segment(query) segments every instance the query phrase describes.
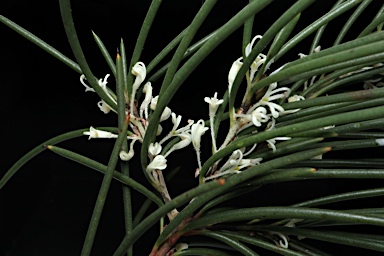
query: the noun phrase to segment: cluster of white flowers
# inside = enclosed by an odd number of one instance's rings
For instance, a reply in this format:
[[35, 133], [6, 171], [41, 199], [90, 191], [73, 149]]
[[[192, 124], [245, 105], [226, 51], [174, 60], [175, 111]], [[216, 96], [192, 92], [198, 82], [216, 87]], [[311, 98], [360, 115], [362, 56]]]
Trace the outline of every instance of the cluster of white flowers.
[[[198, 120], [196, 123], [192, 120], [188, 120], [186, 126], [180, 127], [182, 116], [172, 112], [170, 108], [166, 107], [163, 111], [159, 122], [167, 121], [171, 116], [173, 126], [170, 132], [162, 138], [159, 142], [151, 143], [148, 150], [148, 155], [150, 162], [147, 167], [147, 172], [154, 182], [159, 175], [157, 171], [166, 169], [167, 165], [167, 157], [173, 152], [177, 150], [182, 149], [192, 144], [196, 152], [199, 171], [201, 167], [200, 152], [201, 136], [210, 128], [206, 127], [203, 120]], [[131, 135], [126, 138], [132, 140], [130, 144], [129, 152], [121, 151], [120, 158], [125, 161], [129, 161], [133, 157], [135, 152], [133, 146], [136, 141], [143, 141], [151, 111], [156, 109], [159, 96], [153, 96], [153, 89], [150, 81], [143, 86], [143, 92], [145, 96], [141, 103], [139, 109], [136, 105], [135, 99], [136, 93], [144, 81], [146, 76], [146, 67], [144, 63], [138, 62], [132, 68], [132, 74], [136, 77], [132, 87], [132, 92], [130, 96], [130, 103], [129, 108], [125, 112], [130, 115], [130, 121]], [[96, 138], [117, 138], [117, 135], [109, 132], [96, 129], [91, 126], [89, 131], [82, 133], [90, 137], [87, 139]], [[98, 84], [109, 97], [112, 101], [116, 103], [116, 96], [107, 86], [107, 79], [111, 75], [107, 74], [104, 79], [99, 79]], [[214, 117], [217, 107], [224, 100], [218, 100], [215, 93], [215, 98], [209, 99], [210, 107], [210, 116]], [[174, 137], [179, 137], [181, 140], [173, 145], [167, 152], [162, 153], [162, 144]], [[102, 100], [97, 103], [101, 111], [106, 114], [113, 110], [108, 104]], [[93, 88], [89, 87], [85, 82], [85, 76], [81, 74], [80, 81], [85, 87], [87, 91], [96, 92]], [[160, 123], [158, 127], [157, 135], [161, 134], [163, 129]]]
[[[160, 118], [160, 123], [165, 121], [170, 119], [173, 125], [170, 131], [160, 140], [149, 145], [148, 154], [150, 162], [147, 167], [147, 172], [154, 182], [161, 171], [167, 168], [167, 157], [173, 152], [184, 148], [192, 144], [196, 154], [197, 162], [196, 177], [200, 172], [202, 166], [200, 157], [201, 137], [209, 128], [211, 132], [212, 154], [217, 152], [215, 128], [214, 128], [217, 109], [225, 100], [217, 98], [219, 93], [215, 92], [213, 97], [205, 97], [204, 101], [209, 104], [209, 120], [210, 128], [205, 126], [205, 122], [201, 119], [196, 122], [192, 120], [187, 120], [187, 125], [181, 126], [182, 116], [175, 113], [169, 107], [165, 107]], [[267, 132], [275, 127], [275, 119], [284, 114], [293, 112], [298, 110], [285, 111], [276, 101], [287, 98], [289, 102], [304, 100], [304, 97], [296, 95], [289, 97], [290, 89], [286, 87], [277, 88], [277, 83], [271, 83], [266, 90], [261, 98], [244, 112], [240, 111], [234, 115], [236, 121], [240, 124], [235, 132], [232, 136], [229, 141], [222, 144], [219, 150], [226, 146], [236, 135], [240, 131], [252, 125]], [[129, 98], [129, 105], [126, 111], [130, 116], [130, 135], [126, 138], [131, 140], [129, 152], [120, 151], [120, 158], [125, 161], [129, 161], [134, 155], [134, 143], [138, 141], [142, 142], [149, 122], [151, 113], [156, 109], [159, 96], [153, 96], [153, 90], [151, 82], [146, 82], [142, 90], [145, 96], [140, 105], [136, 100], [136, 93], [145, 80], [146, 76], [146, 67], [144, 63], [138, 61], [132, 68], [131, 72], [135, 78]], [[219, 167], [211, 168], [208, 172], [209, 176], [205, 180], [215, 179], [219, 177], [240, 172], [244, 169], [259, 164], [262, 160], [261, 158], [249, 159], [243, 158], [256, 148], [256, 144], [245, 154], [245, 148], [234, 151], [227, 161]], [[273, 61], [266, 62], [267, 56], [260, 53], [252, 63], [247, 73], [247, 91], [249, 90], [257, 72], [262, 65], [266, 65], [265, 71]], [[242, 65], [242, 56], [234, 61], [228, 75], [228, 89], [230, 93], [234, 81]], [[83, 132], [90, 138], [117, 138], [115, 134], [90, 127], [89, 131]], [[104, 78], [99, 80], [98, 84], [111, 100], [116, 103], [116, 96], [107, 86], [108, 73]], [[249, 57], [256, 40], [263, 38], [259, 35], [254, 37], [245, 50], [245, 57]], [[101, 111], [106, 114], [113, 110], [105, 101], [101, 100], [97, 103]], [[289, 137], [278, 137], [267, 140], [269, 146], [274, 152], [276, 149], [276, 140], [289, 140]], [[180, 139], [164, 152], [162, 145], [171, 139], [179, 137]], [[79, 79], [88, 91], [96, 91], [85, 83], [85, 78], [83, 74]], [[163, 129], [161, 124], [158, 125], [157, 135], [162, 134]]]

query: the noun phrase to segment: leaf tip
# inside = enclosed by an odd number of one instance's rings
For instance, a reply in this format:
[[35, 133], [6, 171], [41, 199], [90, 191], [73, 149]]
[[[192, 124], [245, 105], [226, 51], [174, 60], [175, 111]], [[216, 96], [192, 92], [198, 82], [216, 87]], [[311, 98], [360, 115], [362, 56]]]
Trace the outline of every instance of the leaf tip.
[[52, 150], [53, 146], [49, 145], [43, 145], [43, 147], [48, 149], [51, 150]]

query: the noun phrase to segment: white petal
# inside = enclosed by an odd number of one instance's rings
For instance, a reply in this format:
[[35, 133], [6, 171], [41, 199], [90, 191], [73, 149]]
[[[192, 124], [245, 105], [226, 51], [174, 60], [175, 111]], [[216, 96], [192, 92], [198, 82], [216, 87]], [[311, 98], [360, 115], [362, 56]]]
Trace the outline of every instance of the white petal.
[[149, 165], [147, 166], [147, 170], [151, 171], [154, 170], [162, 170], [166, 168], [167, 166], [166, 162], [167, 162], [166, 158], [165, 157], [161, 155], [157, 155]]
[[149, 149], [148, 150], [151, 155], [154, 156], [158, 155], [161, 151], [162, 150], [162, 146], [157, 142], [156, 143], [152, 143], [149, 145]]
[[229, 72], [228, 77], [228, 81], [229, 93], [231, 90], [231, 88], [236, 77], [240, 69], [243, 64], [242, 61], [241, 63], [242, 58], [241, 56], [240, 58], [233, 62], [233, 63]]

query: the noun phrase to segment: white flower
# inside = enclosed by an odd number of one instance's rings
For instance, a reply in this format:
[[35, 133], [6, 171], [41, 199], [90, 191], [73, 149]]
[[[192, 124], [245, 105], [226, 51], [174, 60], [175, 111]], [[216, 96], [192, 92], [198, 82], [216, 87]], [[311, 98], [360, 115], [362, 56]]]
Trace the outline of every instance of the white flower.
[[86, 92], [88, 91], [95, 92], [95, 90], [87, 85], [84, 81], [85, 79], [86, 81], [86, 78], [84, 74], [83, 73], [80, 77], [80, 81], [85, 87], [86, 88], [85, 91]]
[[107, 80], [109, 78], [110, 74], [105, 74], [107, 75], [103, 78], [105, 79], [99, 79], [98, 82], [99, 86], [108, 94], [106, 84], [108, 83]]
[[[254, 126], [259, 127], [264, 123], [268, 122], [270, 119], [270, 115], [267, 115], [267, 111], [264, 107], [260, 106], [253, 110], [254, 109], [249, 109], [252, 111], [251, 114], [236, 114], [236, 117], [241, 117], [249, 121], [253, 121], [252, 122]], [[251, 126], [250, 122], [249, 124], [243, 126], [241, 129], [242, 130]]]
[[104, 100], [102, 100], [97, 103], [97, 104], [99, 108], [104, 114], [108, 114], [112, 109]]
[[[240, 150], [235, 150], [224, 166], [226, 172], [227, 174], [228, 170], [238, 171], [246, 167], [253, 166], [260, 163], [262, 160], [262, 158], [248, 159], [243, 159], [243, 152]], [[220, 171], [222, 170], [221, 168]]]
[[120, 151], [119, 156], [122, 161], [128, 161], [134, 156], [134, 152], [133, 150], [128, 152], [124, 151]]
[[[275, 147], [276, 141], [277, 140], [289, 140], [292, 138], [290, 137], [277, 137], [267, 140], [268, 146], [270, 149], [271, 147], [274, 153], [276, 150], [276, 145]], [[264, 131], [270, 131], [276, 128], [275, 127], [276, 120], [272, 118], [271, 123], [270, 121], [267, 125], [267, 129]]]
[[136, 76], [135, 81], [132, 87], [131, 97], [130, 101], [130, 109], [132, 113], [133, 111], [135, 96], [136, 92], [139, 87], [144, 80], [146, 76], [146, 68], [144, 63], [142, 62], [137, 62], [132, 68], [132, 74]]
[[159, 136], [162, 132], [163, 129], [161, 125], [159, 123], [158, 128], [156, 134], [156, 136]]
[[137, 62], [132, 68], [132, 74], [136, 76], [135, 82], [134, 83], [132, 87], [133, 92], [137, 92], [136, 91], [144, 80], [146, 76], [146, 67], [144, 63], [142, 62]]
[[289, 140], [292, 138], [290, 137], [275, 137], [275, 138], [267, 140], [268, 146], [268, 147], [272, 148], [273, 152], [277, 151], [276, 150], [276, 140]]
[[[303, 100], [305, 100], [305, 97], [298, 95], [294, 95], [290, 97], [289, 96], [288, 101], [289, 103], [298, 101]], [[287, 110], [283, 110], [285, 111], [280, 114], [287, 114], [294, 113], [300, 110], [299, 108], [297, 109]]]
[[218, 106], [223, 103], [223, 99], [218, 100], [217, 97], [217, 93], [216, 91], [213, 98], [206, 97], [204, 98], [205, 102], [209, 103], [209, 111], [210, 123], [210, 127], [212, 127], [211, 131], [211, 135], [212, 143], [213, 153], [216, 153], [217, 150], [215, 136], [215, 130], [213, 129], [214, 125], [214, 119]]
[[300, 59], [306, 57], [308, 55], [301, 53], [298, 54], [298, 55]]
[[151, 156], [155, 156], [159, 154], [161, 152], [162, 148], [162, 146], [157, 142], [155, 143], [151, 143], [149, 146], [149, 147], [148, 151]]
[[150, 108], [153, 110], [155, 110], [157, 105], [158, 99], [159, 96], [154, 96], [156, 97], [153, 97], [151, 101]]
[[164, 156], [166, 157], [174, 151], [177, 150], [187, 147], [191, 142], [191, 135], [187, 133], [183, 133], [183, 134], [178, 135], [181, 139], [178, 143], [174, 144], [169, 151], [168, 150]]
[[195, 149], [200, 149], [201, 136], [210, 128], [206, 127], [205, 128], [204, 122], [201, 118], [197, 123], [193, 124], [191, 128], [191, 136], [193, 145]]
[[[252, 82], [255, 74], [260, 66], [265, 63], [266, 59], [266, 55], [260, 53], [252, 63], [250, 67], [251, 70], [250, 75], [250, 81]], [[254, 44], [257, 39], [261, 39], [263, 37], [260, 35], [256, 35], [248, 45], [246, 46], [245, 51], [245, 55], [247, 58], [250, 54], [252, 50]]]
[[266, 55], [260, 53], [253, 62], [250, 67], [251, 71], [250, 74], [250, 81], [254, 81], [253, 80], [255, 74], [258, 70], [261, 65], [265, 63], [266, 59]]
[[165, 109], [164, 109], [160, 118], [160, 122], [167, 120], [171, 115], [172, 112], [170, 108], [169, 107], [165, 107]]
[[252, 122], [256, 127], [260, 127], [262, 124], [263, 123], [267, 122], [270, 118], [266, 113], [267, 113], [267, 110], [263, 107], [257, 107], [251, 114], [251, 118]]
[[193, 123], [193, 121], [192, 120], [188, 120], [188, 125], [185, 126], [178, 129], [178, 127], [180, 124], [182, 117], [183, 116], [179, 115], [178, 116], [173, 112], [171, 113], [172, 119], [173, 127], [169, 133], [160, 141], [160, 144], [164, 143], [166, 141], [170, 138], [174, 136], [178, 136], [189, 132], [190, 127]]
[[130, 148], [129, 152], [124, 151], [120, 151], [119, 155], [121, 160], [125, 161], [129, 161], [134, 155], [134, 151], [133, 149], [134, 143], [139, 139], [137, 138], [133, 138], [131, 144], [130, 143]]
[[140, 117], [146, 119], [148, 119], [148, 106], [151, 102], [152, 96], [152, 89], [151, 82], [147, 82], [144, 86], [143, 91], [145, 93], [145, 97], [140, 107]]
[[173, 127], [170, 133], [173, 133], [171, 134], [175, 133], [175, 132], [179, 125], [181, 121], [182, 117], [181, 115], [176, 116], [176, 113], [172, 112], [171, 114], [172, 118]]
[[261, 39], [263, 37], [260, 35], [256, 35], [248, 45], [246, 46], [245, 51], [245, 56], [248, 57], [252, 50], [253, 46], [253, 45], [257, 39]]
[[[273, 117], [276, 118], [278, 117], [280, 113], [284, 112], [284, 108], [277, 104], [270, 101], [272, 101], [278, 99], [285, 98], [288, 93], [289, 95], [290, 89], [286, 87], [283, 87], [276, 89], [277, 85], [277, 83], [271, 83], [273, 84], [269, 85], [268, 89], [265, 94], [255, 106], [259, 106], [260, 105], [264, 106], [268, 106], [270, 110]], [[285, 93], [275, 94], [278, 92], [282, 92], [280, 91], [285, 91]]]
[[191, 128], [191, 137], [192, 143], [196, 153], [197, 159], [198, 164], [199, 168], [198, 172], [200, 172], [201, 168], [202, 168], [201, 164], [200, 155], [200, 148], [201, 136], [209, 129], [208, 127], [204, 127], [204, 122], [201, 118], [197, 123], [192, 125]]
[[242, 159], [243, 158], [243, 154], [242, 150], [238, 149], [234, 151], [233, 152], [227, 161], [226, 164], [224, 164], [220, 170], [221, 171], [226, 170], [229, 168], [227, 167], [237, 166]]
[[[171, 113], [172, 113], [170, 108], [169, 107], [165, 107], [165, 108], [162, 113], [160, 120], [160, 122], [161, 122], [168, 119], [170, 117]], [[155, 110], [157, 106], [158, 98], [160, 96], [156, 96], [154, 97], [153, 97], [150, 104], [150, 108], [153, 110]]]
[[[107, 80], [110, 75], [111, 74], [107, 74], [104, 78], [105, 79], [99, 79], [98, 82], [99, 85], [103, 90], [114, 103], [116, 103], [115, 96], [116, 95], [112, 95], [113, 93], [109, 91], [106, 85], [108, 83]], [[97, 103], [97, 104], [99, 108], [102, 112], [106, 114], [110, 112], [110, 110], [113, 110], [115, 112], [104, 100], [102, 100]], [[84, 81], [86, 79], [84, 75], [81, 75], [80, 78], [80, 82], [84, 85], [86, 89], [85, 90], [86, 92], [89, 91], [95, 92], [95, 90], [87, 85]]]
[[108, 82], [107, 81], [108, 77], [109, 79], [110, 74], [106, 74], [104, 78], [105, 79], [99, 79], [98, 82], [99, 85], [103, 90], [106, 94], [107, 95], [108, 95], [111, 100], [116, 103], [116, 96], [109, 90], [108, 90], [107, 86], [106, 86]]
[[216, 112], [219, 105], [223, 103], [223, 99], [218, 100], [217, 97], [217, 92], [215, 92], [214, 97], [211, 98], [207, 97], [203, 98], [205, 99], [203, 100], [209, 104], [209, 114], [210, 116], [214, 116]]
[[298, 95], [294, 95], [288, 98], [288, 102], [294, 102], [302, 100], [304, 100], [306, 99], [302, 96]]
[[317, 53], [321, 50], [321, 46], [319, 45], [312, 50], [314, 51], [312, 52]]
[[234, 81], [240, 69], [243, 64], [242, 61], [241, 63], [242, 58], [241, 56], [240, 58], [233, 62], [233, 63], [229, 72], [228, 77], [228, 88], [230, 94], [231, 90]]
[[166, 158], [165, 157], [161, 155], [157, 155], [147, 167], [147, 171], [160, 170], [164, 170], [167, 166], [166, 162], [167, 162]]
[[89, 135], [89, 138], [87, 139], [96, 138], [117, 138], [117, 135], [110, 132], [100, 130], [96, 129], [91, 126], [89, 132], [83, 132], [83, 135]]

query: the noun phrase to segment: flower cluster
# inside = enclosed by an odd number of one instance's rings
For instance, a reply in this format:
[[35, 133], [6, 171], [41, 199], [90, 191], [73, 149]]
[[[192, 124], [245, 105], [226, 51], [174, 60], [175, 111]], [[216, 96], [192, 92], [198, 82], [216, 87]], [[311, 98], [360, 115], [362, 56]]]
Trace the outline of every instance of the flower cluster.
[[[205, 122], [201, 119], [196, 122], [189, 119], [183, 127], [181, 124], [182, 116], [175, 113], [168, 107], [164, 108], [160, 117], [160, 122], [158, 126], [157, 137], [164, 133], [161, 123], [171, 119], [172, 125], [171, 129], [156, 142], [150, 144], [148, 150], [149, 163], [145, 169], [154, 184], [161, 184], [162, 176], [161, 172], [167, 168], [167, 157], [173, 152], [184, 148], [190, 145], [194, 148], [197, 160], [195, 176], [199, 175], [202, 165], [200, 153], [201, 149], [201, 137], [210, 129], [212, 145], [212, 154], [226, 147], [242, 129], [252, 126], [267, 132], [275, 128], [276, 119], [280, 116], [297, 110], [286, 111], [276, 102], [286, 98], [289, 102], [304, 100], [303, 96], [295, 95], [290, 97], [290, 89], [286, 87], [278, 87], [277, 83], [273, 83], [263, 90], [259, 90], [258, 101], [249, 106], [246, 110], [240, 110], [234, 116], [236, 124], [234, 132], [229, 132], [223, 144], [217, 149], [215, 118], [220, 105], [224, 103], [224, 99], [219, 99], [216, 91], [213, 97], [205, 97], [204, 101], [209, 104], [209, 127], [206, 127]], [[132, 68], [131, 72], [135, 77], [131, 93], [126, 99], [128, 101], [126, 113], [130, 115], [130, 128], [127, 139], [131, 140], [129, 152], [120, 151], [120, 158], [125, 161], [129, 161], [134, 155], [134, 145], [136, 141], [142, 142], [144, 138], [152, 114], [157, 108], [159, 96], [154, 96], [151, 82], [147, 81], [143, 86], [142, 92], [145, 96], [140, 105], [136, 97], [136, 93], [144, 82], [146, 78], [146, 67], [144, 63], [138, 62]], [[263, 160], [259, 158], [244, 158], [256, 149], [256, 144], [244, 154], [245, 148], [236, 150], [232, 154], [224, 164], [219, 165], [220, 161], [208, 170], [208, 176], [205, 181], [232, 174], [238, 173], [247, 168], [258, 164]], [[252, 63], [247, 73], [247, 93], [251, 87], [257, 73], [262, 65], [268, 66], [263, 69], [265, 73], [272, 61], [267, 62], [267, 56], [260, 53]], [[242, 65], [243, 56], [234, 61], [228, 75], [228, 91], [230, 92], [234, 81]], [[83, 134], [91, 138], [117, 138], [116, 134], [91, 128]], [[99, 80], [98, 84], [111, 100], [116, 103], [116, 96], [107, 86], [108, 73], [104, 78]], [[288, 137], [276, 137], [266, 141], [271, 150], [276, 151], [276, 141], [291, 139]], [[259, 35], [254, 37], [245, 49], [245, 57], [249, 57], [256, 40], [263, 38]], [[102, 100], [97, 103], [102, 113], [108, 113], [113, 109]], [[82, 74], [80, 81], [88, 91], [96, 91], [85, 83], [85, 78]], [[278, 73], [281, 68], [273, 72]], [[162, 146], [168, 144], [167, 148]]]
[[[166, 169], [167, 165], [167, 157], [173, 152], [184, 148], [192, 144], [196, 153], [198, 170], [201, 169], [200, 151], [201, 137], [209, 128], [205, 126], [204, 120], [200, 120], [195, 123], [193, 120], [188, 120], [186, 126], [181, 126], [182, 116], [175, 113], [168, 107], [165, 107], [160, 118], [160, 123], [170, 119], [173, 125], [172, 129], [158, 142], [151, 143], [148, 150], [148, 156], [150, 160], [146, 170], [153, 182], [156, 184], [160, 182], [159, 171]], [[129, 152], [121, 151], [119, 155], [122, 161], [129, 161], [134, 155], [134, 145], [136, 141], [143, 141], [151, 114], [157, 107], [159, 96], [153, 96], [153, 90], [151, 82], [146, 82], [143, 87], [142, 93], [146, 94], [139, 107], [135, 99], [136, 93], [145, 80], [146, 76], [146, 67], [144, 63], [138, 62], [132, 68], [132, 74], [136, 77], [132, 87], [132, 90], [129, 101], [129, 107], [125, 112], [130, 115], [130, 130], [127, 139], [131, 140]], [[91, 126], [89, 131], [84, 132], [84, 135], [88, 135], [89, 139], [94, 138], [117, 138], [117, 135], [109, 132], [96, 129]], [[116, 96], [107, 86], [107, 80], [110, 75], [108, 73], [104, 78], [99, 80], [98, 84], [112, 101], [116, 103]], [[224, 101], [217, 99], [217, 93], [214, 97], [206, 100], [210, 105], [210, 115], [213, 119], [218, 106]], [[101, 111], [106, 114], [113, 109], [102, 100], [97, 103]], [[85, 82], [85, 76], [81, 74], [80, 81], [85, 87], [87, 91], [96, 92], [93, 88], [89, 87]], [[162, 146], [165, 142], [174, 143], [166, 152], [162, 152]], [[157, 134], [158, 136], [162, 134], [163, 127], [159, 123]], [[175, 143], [173, 141], [168, 142], [170, 139], [175, 137], [181, 139]]]

